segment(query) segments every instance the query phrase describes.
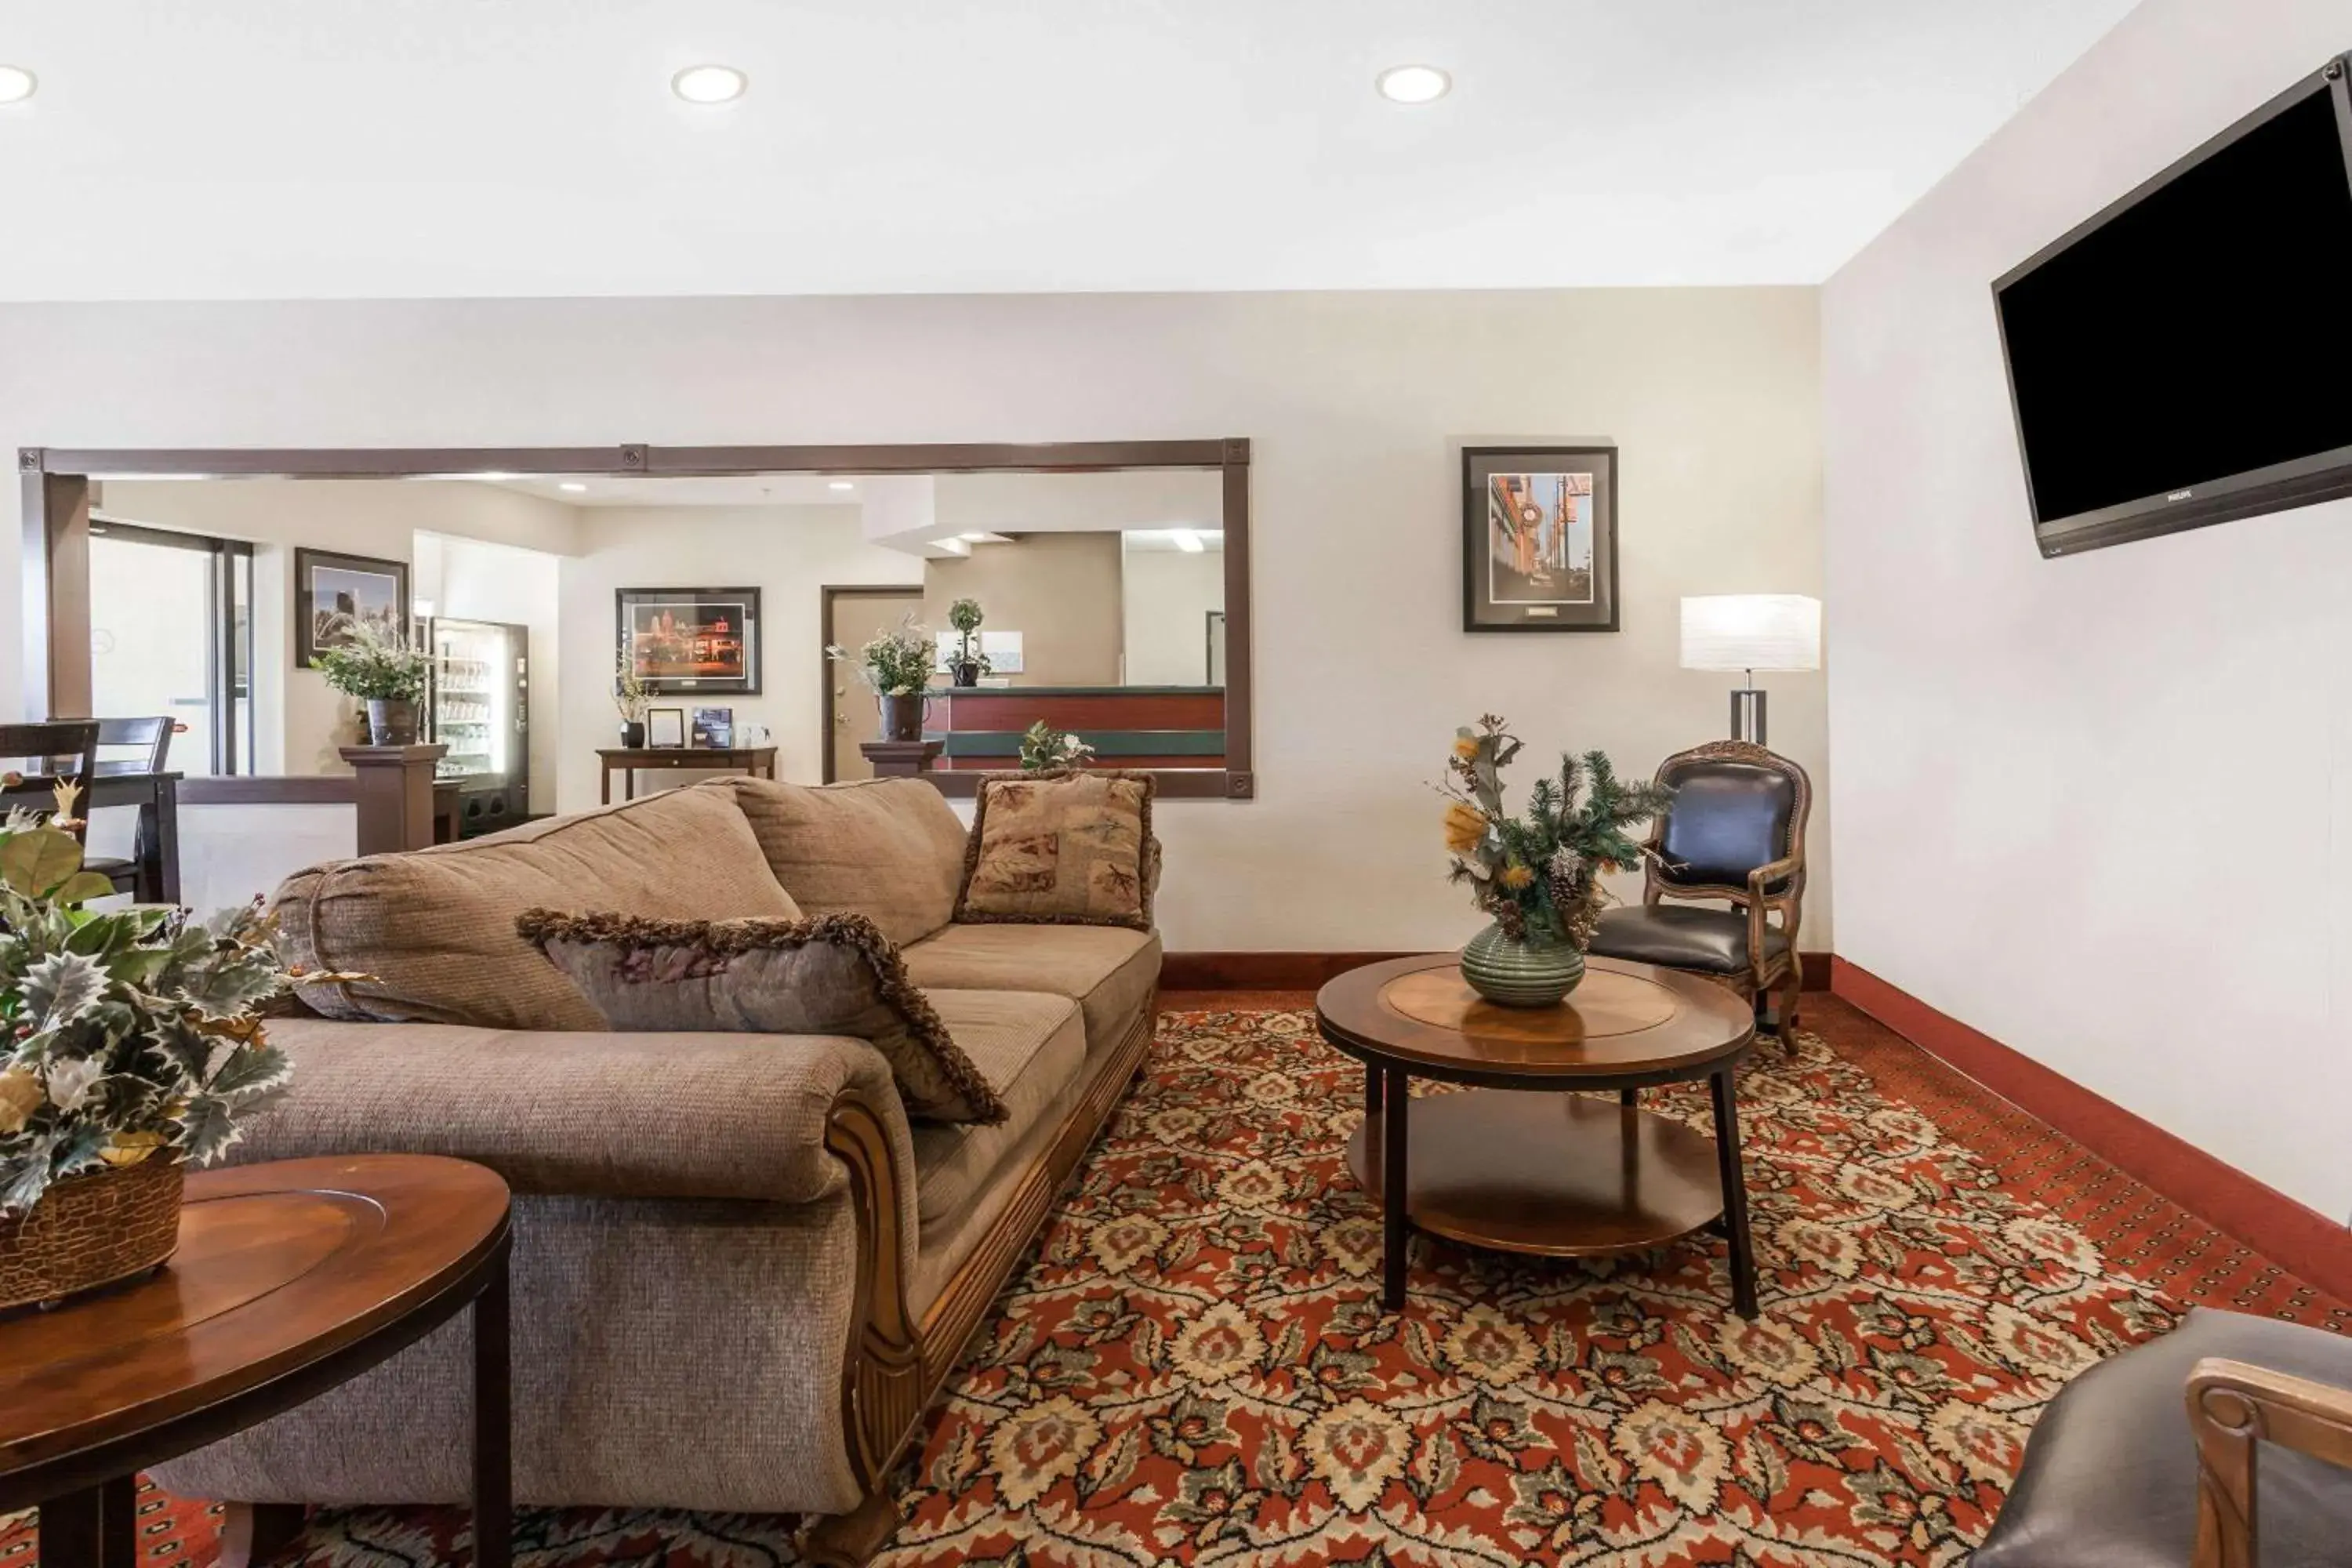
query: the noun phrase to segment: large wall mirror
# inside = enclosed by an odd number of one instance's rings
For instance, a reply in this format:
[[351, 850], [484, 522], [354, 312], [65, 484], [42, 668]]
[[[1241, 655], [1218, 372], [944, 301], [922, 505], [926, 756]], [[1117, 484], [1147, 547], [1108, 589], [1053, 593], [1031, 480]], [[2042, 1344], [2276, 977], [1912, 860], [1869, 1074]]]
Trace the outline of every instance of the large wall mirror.
[[[765, 584], [765, 643], [779, 644], [784, 622], [795, 619], [790, 658], [771, 654], [772, 669], [798, 666], [791, 720], [745, 710], [803, 759], [791, 772], [830, 779], [918, 771], [950, 796], [971, 795], [981, 773], [1017, 766], [1022, 734], [1041, 721], [1088, 742], [1094, 765], [1151, 771], [1167, 798], [1251, 798], [1248, 442], [1221, 439], [1080, 444], [386, 450], [20, 451], [31, 603], [42, 609], [27, 637], [26, 706], [32, 714], [89, 712], [91, 695], [89, 536], [93, 482], [173, 479], [455, 479], [539, 489], [554, 501], [598, 486], [561, 480], [604, 478], [650, 489], [630, 504], [655, 507], [668, 482], [735, 483], [782, 475], [858, 510], [830, 559], [856, 565], [840, 584], [783, 571]], [[822, 644], [860, 645], [877, 625], [918, 619], [940, 638], [921, 732], [929, 752], [918, 761], [868, 752], [879, 731], [875, 700], [850, 671], [822, 660]], [[570, 766], [603, 729], [575, 726], [542, 774]], [[954, 632], [952, 607], [973, 602], [983, 618], [968, 646]], [[756, 582], [761, 542], [752, 540], [724, 582]], [[572, 684], [606, 679], [613, 655], [595, 650]], [[819, 667], [826, 678], [821, 718], [806, 705]], [[558, 570], [566, 584], [587, 569], [567, 555]], [[177, 486], [182, 494], [240, 488]]]

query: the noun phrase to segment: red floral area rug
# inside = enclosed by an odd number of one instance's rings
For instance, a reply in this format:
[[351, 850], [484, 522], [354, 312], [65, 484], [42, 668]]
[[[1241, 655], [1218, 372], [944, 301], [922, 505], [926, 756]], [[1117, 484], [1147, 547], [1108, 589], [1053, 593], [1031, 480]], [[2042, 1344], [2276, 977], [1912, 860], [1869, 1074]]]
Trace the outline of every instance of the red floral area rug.
[[[901, 1479], [902, 1530], [881, 1561], [897, 1568], [940, 1565], [1317, 1564], [1799, 1568], [1960, 1563], [1996, 1514], [2037, 1413], [2072, 1373], [2170, 1326], [2193, 1299], [2352, 1329], [2343, 1310], [1836, 1003], [1809, 1001], [1822, 1032], [1760, 1047], [1739, 1086], [1765, 1312], [1754, 1324], [1731, 1314], [1723, 1243], [1704, 1234], [1655, 1254], [1595, 1264], [1521, 1259], [1416, 1238], [1406, 1312], [1378, 1310], [1379, 1215], [1346, 1173], [1342, 1146], [1360, 1116], [1361, 1070], [1316, 1039], [1311, 1015], [1278, 1010], [1168, 1014], [1147, 1075], [1083, 1166], [1033, 1262], [1004, 1293]], [[574, 1510], [524, 1510], [516, 1544], [524, 1568], [794, 1563], [790, 1520]], [[452, 1510], [322, 1510], [295, 1555], [312, 1568], [414, 1568], [466, 1558], [466, 1518]], [[205, 1506], [143, 1493], [142, 1562], [155, 1568], [210, 1563], [217, 1528]], [[1644, 1102], [1708, 1129], [1703, 1086], [1653, 1093]], [[31, 1531], [0, 1525], [0, 1568], [31, 1568]]]

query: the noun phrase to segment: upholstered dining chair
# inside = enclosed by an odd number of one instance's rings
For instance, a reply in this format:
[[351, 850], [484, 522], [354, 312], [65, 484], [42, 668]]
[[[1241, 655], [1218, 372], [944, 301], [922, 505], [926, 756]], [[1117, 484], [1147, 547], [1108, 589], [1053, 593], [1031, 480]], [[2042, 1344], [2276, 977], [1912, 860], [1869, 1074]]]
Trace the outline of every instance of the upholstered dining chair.
[[[1590, 948], [1596, 954], [1692, 972], [1741, 994], [1758, 1007], [1779, 987], [1776, 1027], [1785, 1039], [1795, 1026], [1802, 981], [1801, 961], [1796, 949], [1806, 876], [1804, 840], [1811, 799], [1811, 782], [1801, 765], [1758, 744], [1725, 740], [1676, 753], [1659, 765], [1655, 781], [1675, 790], [1673, 801], [1645, 842], [1645, 879], [1642, 904], [1604, 911]], [[1682, 900], [1729, 900], [1731, 910], [1696, 907]]]

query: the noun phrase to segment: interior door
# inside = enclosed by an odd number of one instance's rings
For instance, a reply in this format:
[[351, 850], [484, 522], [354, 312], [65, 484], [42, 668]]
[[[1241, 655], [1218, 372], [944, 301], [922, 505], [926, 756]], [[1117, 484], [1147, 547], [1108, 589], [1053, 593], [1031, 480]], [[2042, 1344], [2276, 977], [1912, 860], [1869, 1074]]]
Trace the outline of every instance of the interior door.
[[[824, 782], [873, 778], [873, 769], [859, 750], [860, 743], [878, 739], [880, 717], [877, 700], [851, 664], [826, 660], [826, 725], [830, 737]], [[908, 616], [919, 616], [923, 601], [920, 588], [835, 589], [827, 589], [828, 612], [825, 642], [855, 652], [879, 631], [893, 628]]]

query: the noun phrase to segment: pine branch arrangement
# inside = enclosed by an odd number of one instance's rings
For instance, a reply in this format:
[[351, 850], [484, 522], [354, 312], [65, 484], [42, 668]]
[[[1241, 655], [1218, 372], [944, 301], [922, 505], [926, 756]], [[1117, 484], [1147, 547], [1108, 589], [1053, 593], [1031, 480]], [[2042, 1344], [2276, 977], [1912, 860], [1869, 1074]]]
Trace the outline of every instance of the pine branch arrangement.
[[1524, 747], [1501, 717], [1490, 714], [1457, 731], [1445, 784], [1444, 837], [1452, 857], [1448, 882], [1470, 885], [1476, 906], [1515, 941], [1547, 935], [1585, 950], [1608, 897], [1601, 874], [1635, 868], [1643, 852], [1631, 830], [1664, 811], [1672, 790], [1649, 781], [1622, 782], [1602, 751], [1563, 755], [1558, 774], [1538, 779], [1529, 789], [1526, 812], [1514, 817], [1505, 805], [1501, 774]]

